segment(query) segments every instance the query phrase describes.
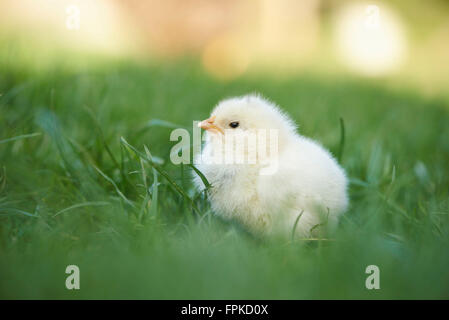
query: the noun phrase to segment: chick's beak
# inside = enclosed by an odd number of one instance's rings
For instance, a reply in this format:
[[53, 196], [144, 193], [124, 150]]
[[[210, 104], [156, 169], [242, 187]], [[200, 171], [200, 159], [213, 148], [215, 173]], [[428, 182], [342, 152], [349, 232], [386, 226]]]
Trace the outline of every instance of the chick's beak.
[[198, 127], [199, 127], [205, 130], [212, 131], [216, 130], [217, 131], [221, 133], [223, 133], [223, 130], [219, 127], [214, 124], [215, 118], [217, 117], [213, 116], [208, 119], [204, 120], [199, 123], [198, 122]]

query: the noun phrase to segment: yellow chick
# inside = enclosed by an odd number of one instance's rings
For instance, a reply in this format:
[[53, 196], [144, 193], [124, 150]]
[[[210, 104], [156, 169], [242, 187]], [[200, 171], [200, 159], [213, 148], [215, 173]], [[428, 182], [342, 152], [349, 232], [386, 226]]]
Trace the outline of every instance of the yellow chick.
[[[297, 127], [288, 115], [272, 103], [257, 95], [248, 95], [221, 101], [213, 110], [210, 118], [199, 123], [199, 127], [205, 129], [205, 143], [200, 154], [196, 155], [195, 162], [198, 168], [205, 176], [212, 186], [209, 192], [209, 199], [213, 212], [225, 218], [237, 221], [254, 233], [262, 235], [277, 234], [298, 236], [302, 238], [316, 236], [326, 229], [333, 229], [336, 225], [339, 217], [348, 207], [347, 179], [344, 171], [328, 151], [316, 142], [297, 133]], [[200, 178], [195, 175], [194, 182], [199, 191], [205, 187]]]

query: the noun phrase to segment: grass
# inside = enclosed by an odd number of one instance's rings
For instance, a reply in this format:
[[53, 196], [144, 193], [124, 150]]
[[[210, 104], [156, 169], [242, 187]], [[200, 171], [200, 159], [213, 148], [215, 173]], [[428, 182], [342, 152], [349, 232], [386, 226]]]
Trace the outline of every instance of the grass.
[[[202, 73], [196, 63], [191, 61], [166, 65], [139, 65], [124, 62], [72, 70], [59, 63], [47, 70], [20, 67], [9, 59], [1, 64], [0, 83], [0, 252], [0, 298], [32, 298], [245, 299], [359, 298], [363, 299], [432, 298], [449, 298], [449, 142], [449, 108], [446, 100], [424, 98], [412, 90], [392, 91], [378, 82], [347, 78], [305, 75], [282, 79], [266, 75], [250, 76], [228, 83], [219, 83]], [[169, 160], [170, 150], [176, 142], [168, 141], [171, 130], [179, 125], [191, 129], [192, 121], [204, 119], [220, 98], [258, 91], [281, 105], [299, 123], [301, 133], [319, 140], [337, 156], [350, 177], [351, 208], [341, 221], [336, 236], [329, 240], [266, 241], [253, 238], [236, 225], [216, 218], [210, 210], [204, 193], [196, 194], [190, 181], [193, 168], [172, 165]], [[79, 265], [81, 272], [81, 291], [65, 290], [65, 267], [70, 264]], [[367, 290], [365, 268], [372, 264], [380, 266], [380, 290]]]

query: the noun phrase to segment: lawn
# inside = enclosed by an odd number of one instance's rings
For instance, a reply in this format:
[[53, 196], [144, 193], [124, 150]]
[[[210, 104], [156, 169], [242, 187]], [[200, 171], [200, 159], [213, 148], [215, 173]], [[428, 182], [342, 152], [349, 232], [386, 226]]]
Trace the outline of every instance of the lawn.
[[[449, 104], [447, 100], [425, 98], [413, 89], [391, 89], [381, 81], [368, 81], [346, 76], [327, 76], [307, 73], [295, 76], [278, 77], [268, 74], [249, 75], [227, 83], [218, 82], [203, 73], [195, 60], [159, 64], [107, 61], [74, 69], [69, 61], [42, 68], [31, 68], [9, 60], [0, 63], [0, 299], [24, 298], [216, 299], [272, 299], [359, 298], [363, 299], [432, 298], [449, 298]], [[219, 99], [257, 91], [283, 107], [298, 122], [300, 133], [318, 140], [336, 155], [342, 152], [340, 161], [350, 177], [351, 207], [342, 219], [337, 232], [331, 239], [286, 241], [254, 238], [236, 225], [219, 219], [210, 210], [203, 194], [196, 194], [191, 184], [192, 168], [170, 164], [170, 150], [176, 143], [168, 139], [174, 126], [192, 129], [192, 121], [205, 119]], [[71, 263], [80, 267], [81, 290], [65, 289], [65, 267]], [[366, 290], [367, 265], [377, 265], [380, 270], [380, 290]], [[343, 150], [340, 118], [344, 121], [345, 135]]]

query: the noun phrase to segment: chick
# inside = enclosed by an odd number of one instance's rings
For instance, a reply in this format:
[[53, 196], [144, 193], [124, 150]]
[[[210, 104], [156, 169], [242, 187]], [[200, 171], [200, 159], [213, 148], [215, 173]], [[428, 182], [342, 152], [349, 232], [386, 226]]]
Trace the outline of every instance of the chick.
[[[257, 95], [249, 95], [221, 101], [213, 110], [210, 118], [199, 123], [199, 127], [205, 129], [205, 143], [201, 153], [194, 158], [198, 168], [206, 177], [212, 186], [209, 191], [209, 199], [213, 212], [227, 219], [236, 220], [252, 232], [261, 235], [273, 234], [290, 235], [294, 232], [295, 237], [310, 237], [322, 235], [322, 230], [334, 229], [340, 216], [348, 207], [347, 179], [343, 170], [329, 152], [316, 142], [297, 133], [297, 127], [290, 117], [274, 104]], [[203, 190], [205, 186], [199, 176], [194, 176], [194, 183], [199, 190]], [[223, 142], [237, 140], [244, 141], [243, 146], [235, 143], [229, 147]], [[235, 161], [238, 149], [244, 157], [244, 161]], [[266, 130], [266, 134], [256, 134]]]

